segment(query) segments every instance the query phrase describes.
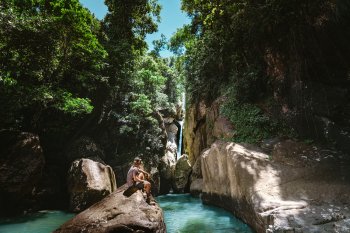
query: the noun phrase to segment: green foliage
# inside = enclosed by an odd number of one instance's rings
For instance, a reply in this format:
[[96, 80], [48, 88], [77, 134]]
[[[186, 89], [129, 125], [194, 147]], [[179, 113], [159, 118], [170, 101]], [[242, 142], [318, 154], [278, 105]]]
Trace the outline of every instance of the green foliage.
[[[229, 96], [231, 106], [225, 111], [234, 122], [241, 136], [240, 140], [256, 141], [279, 130], [267, 130], [264, 125], [274, 128], [275, 124], [256, 107], [263, 100], [275, 95], [272, 85], [276, 82], [283, 82], [287, 85], [296, 79], [300, 80], [321, 79], [328, 80], [332, 77], [345, 76], [341, 72], [348, 72], [348, 65], [335, 64], [331, 57], [344, 60], [348, 53], [340, 51], [334, 52], [334, 48], [327, 44], [336, 44], [341, 48], [347, 47], [345, 42], [350, 38], [348, 33], [349, 25], [345, 12], [349, 13], [346, 1], [328, 1], [318, 0], [314, 1], [286, 0], [257, 1], [243, 0], [236, 1], [224, 0], [202, 0], [198, 1], [182, 0], [182, 8], [192, 19], [191, 24], [183, 27], [171, 38], [169, 44], [171, 49], [178, 54], [179, 69], [185, 78], [186, 94], [191, 104], [203, 99], [209, 104], [218, 97], [226, 94], [229, 89], [234, 90]], [[295, 71], [295, 67], [288, 69], [288, 63], [298, 63], [300, 70]], [[253, 132], [254, 126], [261, 130]], [[295, 77], [296, 72], [301, 76]]]
[[91, 113], [93, 109], [90, 99], [86, 98], [73, 98], [71, 93], [64, 92], [63, 95], [62, 100], [64, 101], [61, 103], [57, 104], [58, 109], [59, 109], [66, 113], [74, 115], [78, 115], [84, 113]]
[[[23, 1], [5, 1], [0, 4], [0, 92], [1, 96], [0, 103], [4, 110], [0, 115], [3, 124], [20, 129], [29, 116], [25, 112], [32, 112], [31, 118], [35, 121], [40, 120], [40, 116], [50, 109], [54, 108], [59, 111], [76, 116], [80, 114], [90, 113], [92, 109], [91, 101], [97, 86], [104, 82], [99, 74], [104, 66], [104, 60], [107, 53], [99, 42], [97, 34], [99, 24], [89, 11], [82, 7], [78, 0], [57, 0], [48, 2], [43, 0]], [[38, 126], [39, 121], [32, 125]]]
[[[204, 98], [210, 101], [222, 94], [220, 90], [222, 86], [230, 86], [235, 85], [237, 93], [241, 99], [251, 100], [258, 93], [267, 92], [266, 57], [267, 52], [274, 52], [289, 55], [292, 50], [302, 55], [304, 49], [310, 38], [314, 37], [315, 31], [328, 24], [332, 24], [332, 17], [334, 6], [332, 2], [319, 0], [315, 1], [273, 1], [259, 2], [246, 0], [234, 1], [225, 0], [203, 1], [196, 1], [182, 0], [182, 7], [192, 18], [192, 23], [179, 30], [170, 40], [170, 46], [176, 52], [180, 53], [185, 50], [185, 60], [184, 64], [187, 78], [187, 88], [189, 97], [194, 99]], [[255, 78], [247, 87], [241, 86], [248, 83], [243, 79], [251, 79], [251, 72]], [[246, 88], [249, 86], [254, 88]]]
[[[95, 138], [98, 143], [102, 145], [109, 159], [127, 158], [143, 152], [152, 157], [163, 152], [162, 131], [159, 127], [156, 111], [177, 103], [179, 94], [178, 75], [170, 59], [161, 59], [157, 54], [166, 44], [165, 37], [155, 43], [155, 53], [146, 54], [147, 46], [145, 40], [146, 35], [156, 31], [161, 8], [156, 0], [135, 0], [131, 1], [105, 0], [109, 12], [103, 21], [98, 20], [76, 0], [9, 0], [0, 2], [0, 104], [2, 108], [0, 115], [0, 129], [9, 128], [38, 133], [47, 151], [63, 150], [70, 140], [84, 134]], [[134, 146], [126, 146], [132, 142]]]
[[151, 102], [145, 94], [138, 94], [135, 101], [132, 102], [131, 105], [132, 110], [137, 113], [140, 114], [141, 118], [142, 116], [146, 116], [152, 113]]
[[241, 142], [257, 143], [263, 139], [274, 136], [274, 124], [272, 123], [270, 118], [263, 114], [263, 112], [257, 107], [253, 105], [249, 104], [238, 104], [234, 102], [230, 102], [222, 107], [222, 113], [229, 118], [232, 123], [236, 126], [236, 135], [233, 139], [234, 141]]
[[135, 72], [133, 76], [133, 92], [138, 93], [144, 93], [148, 97], [151, 102], [152, 109], [161, 109], [165, 107], [170, 103], [177, 103], [179, 96], [179, 92], [177, 84], [179, 81], [177, 77], [177, 72], [170, 65], [168, 60], [146, 55], [141, 57], [136, 61], [135, 68]]
[[159, 57], [160, 55], [160, 51], [165, 49], [166, 47], [167, 49], [167, 40], [164, 34], [161, 34], [161, 39], [152, 41], [152, 43], [154, 47], [154, 48], [151, 52], [154, 56]]
[[235, 135], [232, 139], [233, 141], [238, 142], [258, 143], [265, 139], [277, 136], [293, 136], [293, 130], [282, 122], [272, 118], [265, 113], [258, 107], [255, 105], [250, 103], [246, 103], [238, 101], [235, 97], [236, 96], [234, 88], [231, 88], [228, 95], [230, 96], [229, 101], [222, 106], [220, 110], [223, 115], [227, 117], [232, 122], [235, 127]]

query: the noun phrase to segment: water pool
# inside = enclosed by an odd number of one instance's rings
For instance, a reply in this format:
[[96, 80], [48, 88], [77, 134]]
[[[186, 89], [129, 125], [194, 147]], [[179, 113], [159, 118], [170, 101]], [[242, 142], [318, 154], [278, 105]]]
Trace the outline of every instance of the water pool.
[[41, 211], [36, 213], [32, 214], [9, 219], [0, 219], [0, 233], [50, 233], [56, 229], [65, 222], [74, 216], [74, 214], [60, 211]]
[[[163, 210], [167, 229], [167, 233], [251, 233], [253, 232], [248, 226], [228, 212], [219, 208], [211, 206], [203, 205], [200, 199], [192, 197], [188, 194], [170, 194], [157, 197], [157, 201]], [[62, 224], [74, 216], [74, 214], [60, 211], [41, 211], [37, 213], [9, 219], [0, 219], [0, 233], [49, 233], [55, 230]]]
[[163, 210], [167, 229], [167, 233], [251, 233], [253, 232], [250, 227], [235, 217], [230, 213], [222, 209], [213, 206], [203, 205], [200, 199], [192, 197], [188, 194], [171, 194], [157, 197], [157, 201]]

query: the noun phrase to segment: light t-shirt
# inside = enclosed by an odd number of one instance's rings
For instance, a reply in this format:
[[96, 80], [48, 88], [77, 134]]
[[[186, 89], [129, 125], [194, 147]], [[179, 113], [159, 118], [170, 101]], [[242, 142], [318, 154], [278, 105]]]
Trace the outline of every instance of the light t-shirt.
[[139, 172], [139, 169], [136, 167], [132, 166], [129, 170], [127, 174], [127, 183], [129, 187], [133, 186], [134, 182], [133, 178], [135, 174], [136, 177], [137, 176]]

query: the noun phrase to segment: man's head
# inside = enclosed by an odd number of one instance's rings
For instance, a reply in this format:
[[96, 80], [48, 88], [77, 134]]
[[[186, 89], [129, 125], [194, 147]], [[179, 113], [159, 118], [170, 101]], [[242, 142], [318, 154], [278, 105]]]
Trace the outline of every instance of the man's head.
[[139, 157], [135, 157], [134, 160], [134, 165], [140, 165], [142, 162], [141, 158]]

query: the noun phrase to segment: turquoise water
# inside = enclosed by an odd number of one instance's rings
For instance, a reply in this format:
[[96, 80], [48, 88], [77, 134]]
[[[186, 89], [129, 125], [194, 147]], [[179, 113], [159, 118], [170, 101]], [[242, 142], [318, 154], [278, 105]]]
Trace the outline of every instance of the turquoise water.
[[169, 194], [171, 195], [160, 196], [156, 198], [163, 211], [167, 229], [167, 233], [251, 233], [253, 232], [248, 226], [228, 212], [222, 209], [202, 204], [200, 199], [192, 197], [187, 194], [179, 194], [175, 195]]
[[34, 214], [22, 216], [20, 217], [8, 219], [0, 219], [0, 233], [50, 233], [56, 229], [65, 222], [74, 216], [74, 214], [62, 212], [63, 211], [41, 211]]
[[[157, 197], [157, 201], [163, 210], [168, 233], [252, 233], [251, 229], [245, 224], [226, 211], [222, 209], [202, 204], [200, 198], [194, 198], [187, 194], [178, 194], [176, 195], [171, 194]], [[0, 233], [48, 233], [53, 231], [59, 227], [62, 224], [74, 216], [74, 214], [62, 212], [63, 211], [41, 211], [37, 213], [20, 217], [8, 219], [0, 219]]]

